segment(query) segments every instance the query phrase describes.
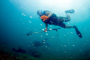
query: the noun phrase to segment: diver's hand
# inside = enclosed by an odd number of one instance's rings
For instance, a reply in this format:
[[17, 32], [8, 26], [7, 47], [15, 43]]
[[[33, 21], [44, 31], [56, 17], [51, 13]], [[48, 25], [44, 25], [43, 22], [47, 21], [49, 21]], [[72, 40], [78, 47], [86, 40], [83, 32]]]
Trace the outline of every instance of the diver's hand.
[[47, 28], [43, 31], [46, 32], [47, 32]]

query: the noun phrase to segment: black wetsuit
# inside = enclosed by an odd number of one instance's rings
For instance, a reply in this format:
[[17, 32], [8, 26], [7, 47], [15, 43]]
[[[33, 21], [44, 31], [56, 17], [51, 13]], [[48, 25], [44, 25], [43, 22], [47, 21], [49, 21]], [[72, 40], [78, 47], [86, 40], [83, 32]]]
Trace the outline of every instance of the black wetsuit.
[[[68, 22], [69, 20], [69, 18], [67, 17], [57, 17], [56, 14], [53, 13], [51, 17], [49, 17], [49, 19], [45, 21], [41, 20], [46, 24], [55, 25], [60, 26], [64, 28], [66, 28], [66, 26], [64, 22]], [[81, 38], [82, 38], [82, 34], [81, 33], [76, 26], [72, 26], [75, 28], [77, 35]], [[44, 11], [42, 15], [44, 15], [49, 16], [44, 12], [50, 12], [48, 11]]]
[[[46, 24], [55, 25], [60, 26], [64, 28], [67, 26], [62, 22], [64, 22], [63, 19], [67, 19], [67, 17], [57, 17], [56, 14], [53, 13], [51, 17], [49, 17], [49, 19], [45, 21], [41, 20]], [[43, 15], [49, 16], [44, 13], [48, 11], [45, 11], [44, 10]]]

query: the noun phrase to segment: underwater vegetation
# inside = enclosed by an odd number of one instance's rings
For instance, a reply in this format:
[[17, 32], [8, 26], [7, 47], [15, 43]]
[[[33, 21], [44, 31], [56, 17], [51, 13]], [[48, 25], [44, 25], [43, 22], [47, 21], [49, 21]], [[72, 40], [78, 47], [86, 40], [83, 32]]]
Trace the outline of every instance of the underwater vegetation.
[[[46, 45], [49, 46], [49, 44], [45, 42], [49, 39], [47, 38], [41, 41], [36, 41], [32, 42], [33, 46], [31, 47], [29, 48], [31, 49], [26, 50], [20, 47], [18, 49], [14, 48], [12, 48], [12, 51], [17, 53], [28, 54], [33, 57], [38, 58], [40, 58], [42, 54], [37, 50], [37, 48], [45, 45], [46, 47]], [[35, 50], [35, 48], [36, 48], [36, 49]], [[28, 51], [29, 51], [29, 52], [28, 53]]]
[[25, 50], [21, 48], [15, 49], [16, 48], [12, 48], [12, 51], [17, 53], [28, 54], [30, 56], [37, 58], [41, 57], [41, 53], [38, 51], [32, 48], [31, 47], [28, 53], [26, 50]]
[[3, 51], [5, 50], [0, 50], [0, 60], [37, 60], [29, 56], [24, 54], [20, 54], [11, 52]]

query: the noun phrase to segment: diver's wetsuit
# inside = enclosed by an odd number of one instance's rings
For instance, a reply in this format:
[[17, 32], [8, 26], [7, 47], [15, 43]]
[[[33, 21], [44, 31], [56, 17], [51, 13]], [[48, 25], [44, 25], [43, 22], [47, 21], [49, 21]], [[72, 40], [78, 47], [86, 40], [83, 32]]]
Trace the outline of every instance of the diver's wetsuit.
[[[53, 13], [51, 17], [49, 17], [49, 19], [45, 21], [43, 21], [45, 24], [56, 25], [60, 26], [64, 28], [67, 26], [63, 23], [65, 18], [67, 20], [69, 18], [65, 17], [57, 17], [56, 14]], [[43, 15], [49, 16], [44, 13], [48, 11], [44, 11]]]
[[[67, 14], [66, 15], [68, 16], [66, 17], [57, 17], [56, 14], [53, 13], [52, 16], [51, 16], [46, 20], [45, 21], [41, 20], [46, 24], [46, 28], [47, 28], [47, 24], [60, 26], [64, 28], [74, 28], [76, 31], [77, 35], [81, 38], [82, 38], [82, 34], [81, 33], [76, 26], [69, 26], [63, 23], [66, 22], [70, 21], [70, 16]], [[47, 15], [46, 12], [50, 12], [49, 11], [45, 11], [41, 14], [47, 16], [50, 14], [48, 13]], [[71, 13], [75, 13], [70, 11], [72, 10], [69, 11], [71, 12], [66, 11], [66, 13]]]

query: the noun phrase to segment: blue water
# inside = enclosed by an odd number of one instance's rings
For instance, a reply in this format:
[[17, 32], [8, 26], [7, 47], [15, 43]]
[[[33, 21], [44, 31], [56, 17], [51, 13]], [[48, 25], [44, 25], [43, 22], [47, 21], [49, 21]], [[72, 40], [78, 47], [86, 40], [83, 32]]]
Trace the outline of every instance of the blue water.
[[[22, 0], [0, 0], [0, 45], [11, 49], [12, 48], [21, 48], [29, 52], [32, 50], [34, 50], [40, 52], [41, 56], [38, 58], [41, 60], [90, 60], [90, 5], [90, 0], [56, 0]], [[37, 14], [37, 10], [48, 10], [54, 13], [58, 16], [66, 16], [65, 11], [70, 9], [74, 9], [75, 11], [75, 13], [74, 14], [70, 14], [71, 19], [72, 20], [64, 24], [71, 25], [76, 25], [82, 34], [83, 37], [81, 38], [78, 37], [74, 29], [65, 29], [60, 27], [61, 29], [58, 30], [58, 32], [54, 31], [50, 31], [41, 33], [35, 34], [28, 36], [27, 37], [27, 33], [31, 31], [34, 32], [38, 32], [43, 30], [44, 28], [45, 30], [45, 24], [41, 21], [39, 16]], [[42, 42], [42, 40], [44, 40], [46, 41], [42, 43], [48, 43], [41, 46], [37, 47], [33, 47], [34, 41], [38, 41]], [[59, 27], [60, 26], [49, 25], [48, 29], [59, 28]], [[26, 53], [29, 54], [31, 53]]]

